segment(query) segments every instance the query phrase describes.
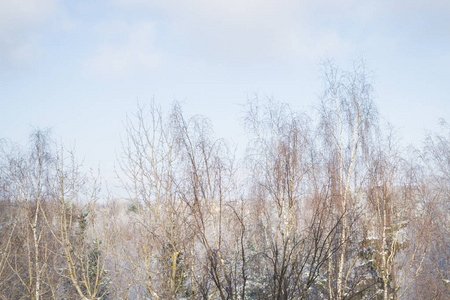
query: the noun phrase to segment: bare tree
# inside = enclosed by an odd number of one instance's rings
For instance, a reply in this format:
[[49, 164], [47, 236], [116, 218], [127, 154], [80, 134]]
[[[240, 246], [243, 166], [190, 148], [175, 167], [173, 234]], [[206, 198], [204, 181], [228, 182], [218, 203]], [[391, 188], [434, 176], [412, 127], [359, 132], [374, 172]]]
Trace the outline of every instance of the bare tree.
[[97, 178], [90, 178], [86, 175], [81, 174], [79, 170], [80, 166], [76, 161], [74, 152], [63, 149], [56, 155], [55, 174], [53, 189], [53, 197], [57, 211], [53, 213], [58, 219], [48, 225], [56, 242], [59, 246], [62, 264], [60, 268], [60, 276], [65, 279], [63, 284], [64, 294], [74, 297], [76, 295], [82, 299], [103, 299], [107, 296], [109, 288], [107, 283], [105, 265], [108, 249], [106, 239], [101, 239], [96, 224], [100, 223], [97, 217], [98, 213], [97, 202], [99, 198], [100, 186]]
[[31, 148], [29, 153], [25, 153], [16, 148], [8, 154], [5, 161], [7, 170], [5, 174], [7, 183], [9, 201], [12, 205], [11, 213], [15, 215], [15, 220], [9, 224], [12, 229], [6, 242], [9, 258], [5, 258], [10, 273], [9, 278], [6, 282], [10, 284], [5, 296], [10, 297], [24, 297], [37, 300], [43, 297], [48, 297], [54, 294], [54, 286], [59, 281], [48, 274], [52, 267], [54, 262], [52, 254], [54, 250], [45, 220], [51, 209], [51, 190], [52, 168], [54, 161], [51, 152], [49, 132], [37, 130], [30, 135]]
[[[423, 185], [423, 177], [416, 166], [408, 164], [400, 155], [391, 131], [384, 138], [382, 129], [378, 129], [378, 135], [375, 142], [371, 146], [370, 153], [369, 178], [367, 188], [367, 212], [368, 235], [364, 239], [360, 255], [369, 258], [369, 265], [374, 272], [374, 287], [371, 291], [376, 294], [379, 290], [383, 291], [382, 295], [383, 299], [398, 299], [405, 295], [408, 289], [415, 280], [422, 269], [422, 264], [428, 249], [430, 238], [429, 232], [430, 215], [428, 209], [420, 204], [430, 196]], [[378, 287], [378, 278], [382, 283], [382, 288]]]
[[448, 246], [450, 242], [449, 226], [450, 172], [450, 127], [443, 119], [441, 122], [441, 132], [434, 134], [430, 134], [426, 137], [425, 146], [421, 154], [424, 164], [425, 181], [423, 185], [423, 190], [427, 190], [426, 197], [424, 197], [423, 208], [428, 210], [431, 216], [432, 220], [426, 229], [430, 235], [430, 245], [427, 257], [425, 259], [423, 265], [424, 272], [420, 273], [411, 291], [407, 296], [416, 299], [446, 299], [450, 297], [450, 286], [449, 282], [450, 274], [450, 249]]
[[323, 181], [319, 173], [320, 156], [312, 140], [312, 131], [306, 124], [310, 122], [306, 117], [294, 112], [287, 106], [270, 101], [262, 107], [256, 102], [250, 102], [247, 119], [249, 128], [255, 135], [254, 144], [250, 149], [249, 161], [253, 169], [255, 203], [254, 207], [258, 209], [255, 213], [259, 229], [254, 242], [258, 247], [259, 260], [264, 268], [265, 275], [269, 284], [267, 292], [261, 296], [274, 299], [306, 298], [311, 295], [310, 288], [314, 287], [325, 264], [338, 247], [331, 242], [337, 235], [337, 228], [341, 221], [341, 217], [334, 220], [331, 216], [332, 211], [329, 203], [330, 187], [328, 180]]
[[[149, 294], [156, 299], [174, 299], [188, 292], [185, 287], [189, 268], [188, 264], [192, 233], [189, 217], [190, 213], [183, 199], [177, 193], [179, 164], [180, 156], [173, 124], [169, 118], [164, 118], [162, 111], [153, 103], [148, 110], [140, 107], [136, 116], [135, 120], [127, 119], [127, 137], [123, 144], [124, 156], [121, 164], [123, 172], [122, 181], [126, 188], [130, 202], [130, 210], [135, 214], [136, 230], [138, 246], [134, 254], [128, 256], [128, 261], [142, 277], [146, 281], [144, 285]], [[136, 255], [143, 257], [143, 262]]]
[[[330, 266], [329, 299], [344, 299], [347, 294], [347, 280], [353, 266], [347, 263], [347, 255], [356, 256], [349, 254], [352, 228], [357, 209], [363, 181], [361, 175], [364, 171], [358, 171], [359, 167], [364, 160], [365, 146], [376, 118], [377, 113], [373, 104], [373, 89], [368, 79], [364, 64], [355, 64], [354, 69], [349, 72], [340, 70], [330, 62], [325, 62], [324, 73], [324, 94], [322, 98], [320, 109], [322, 137], [324, 141], [323, 148], [328, 154], [330, 164], [329, 168], [332, 181], [332, 193], [333, 201], [336, 211], [343, 215], [339, 239], [339, 254], [335, 257], [334, 264]], [[336, 282], [331, 278], [336, 269]]]
[[[75, 296], [71, 291], [73, 287], [77, 291], [76, 295], [84, 299], [96, 299], [105, 295], [107, 290], [100, 291], [99, 287], [105, 282], [102, 280], [104, 255], [100, 246], [100, 242], [93, 246], [89, 241], [95, 241], [95, 233], [88, 234], [88, 230], [92, 230], [94, 206], [82, 194], [92, 192], [90, 200], [96, 199], [96, 189], [86, 189], [86, 180], [78, 171], [78, 167], [72, 153], [69, 162], [63, 158], [64, 148], [59, 155], [54, 150], [54, 144], [48, 131], [37, 131], [31, 135], [31, 148], [29, 153], [23, 152], [17, 147], [6, 156], [3, 162], [5, 196], [9, 205], [8, 213], [13, 218], [8, 221], [8, 234], [2, 235], [2, 242], [6, 246], [0, 269], [7, 278], [1, 283], [7, 284], [0, 295], [7, 298], [33, 299], [71, 297]], [[88, 224], [87, 211], [80, 208], [83, 202], [90, 207], [91, 217]]]
[[[230, 222], [235, 212], [232, 208], [236, 199], [233, 199], [233, 159], [227, 146], [223, 140], [214, 140], [212, 136], [211, 125], [206, 118], [196, 117], [186, 120], [183, 116], [179, 106], [175, 105], [172, 117], [181, 153], [181, 159], [183, 170], [183, 176], [177, 185], [177, 191], [189, 209], [196, 237], [203, 248], [202, 250], [208, 266], [206, 268], [210, 275], [218, 294], [221, 299], [234, 299], [237, 292], [234, 287], [236, 279], [233, 275], [234, 260], [232, 254], [231, 236], [234, 232], [227, 232], [227, 228], [234, 227]], [[242, 218], [236, 225], [242, 229]]]

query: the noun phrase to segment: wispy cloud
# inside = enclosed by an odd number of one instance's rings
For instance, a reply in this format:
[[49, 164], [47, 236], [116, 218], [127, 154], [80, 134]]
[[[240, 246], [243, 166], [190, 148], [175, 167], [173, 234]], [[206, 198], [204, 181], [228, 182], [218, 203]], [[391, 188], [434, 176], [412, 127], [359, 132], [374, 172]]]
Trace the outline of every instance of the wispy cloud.
[[57, 6], [55, 0], [44, 0], [40, 1], [28, 0], [17, 0], [13, 1], [5, 0], [0, 0], [0, 63], [22, 63], [35, 57], [40, 50], [38, 43], [38, 38], [35, 30], [45, 23], [48, 19], [55, 11]]
[[[198, 56], [205, 60], [209, 58], [242, 62], [261, 61], [274, 58], [290, 61], [301, 59], [311, 60], [328, 55], [335, 57], [361, 55], [361, 49], [371, 48], [371, 41], [378, 40], [381, 44], [401, 39], [413, 46], [420, 43], [420, 39], [411, 36], [410, 26], [416, 26], [422, 39], [434, 34], [426, 30], [426, 23], [446, 20], [445, 15], [450, 12], [450, 1], [436, 0], [428, 2], [413, 0], [406, 4], [402, 2], [371, 0], [367, 1], [345, 0], [307, 0], [303, 1], [291, 0], [207, 0], [176, 0], [168, 1], [146, 0], [111, 0], [113, 4], [130, 10], [143, 11], [164, 15], [173, 34], [185, 46], [183, 55]], [[442, 33], [448, 32], [449, 29], [442, 26], [432, 26]]]
[[123, 22], [117, 22], [102, 24], [97, 27], [97, 34], [100, 40], [96, 53], [88, 59], [87, 64], [88, 69], [98, 75], [116, 76], [119, 75], [126, 75], [133, 71], [153, 69], [161, 63], [162, 56], [155, 47], [155, 23], [143, 21], [135, 24]]
[[[198, 0], [186, 1], [110, 0], [115, 4], [128, 9], [145, 10], [165, 16], [169, 28], [185, 47], [184, 55], [199, 56], [203, 59], [211, 59], [229, 60], [237, 62], [256, 62], [275, 58], [290, 61], [300, 59], [310, 59], [327, 52], [340, 52], [347, 51], [348, 47], [344, 36], [335, 28], [330, 28], [323, 20], [333, 10], [322, 3], [314, 1], [274, 0], [232, 0], [226, 1], [216, 0], [202, 1]], [[320, 11], [323, 15], [323, 19], [317, 19], [314, 14]], [[339, 7], [341, 3], [333, 5]]]

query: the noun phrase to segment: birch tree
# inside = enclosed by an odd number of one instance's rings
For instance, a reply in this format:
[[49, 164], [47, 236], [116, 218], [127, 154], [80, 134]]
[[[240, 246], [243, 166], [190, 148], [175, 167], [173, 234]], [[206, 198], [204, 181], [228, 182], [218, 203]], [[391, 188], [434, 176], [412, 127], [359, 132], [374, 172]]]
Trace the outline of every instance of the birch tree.
[[331, 210], [327, 200], [330, 189], [327, 180], [323, 181], [319, 173], [321, 157], [312, 141], [313, 131], [307, 124], [312, 122], [306, 116], [293, 111], [288, 106], [270, 101], [264, 104], [254, 101], [249, 103], [247, 118], [249, 131], [254, 135], [253, 143], [248, 153], [248, 161], [252, 169], [254, 207], [259, 210], [255, 212], [258, 229], [254, 235], [254, 243], [258, 247], [259, 257], [264, 258], [258, 260], [266, 278], [266, 292], [261, 297], [276, 299], [306, 299], [312, 295], [311, 289], [317, 288], [316, 284], [327, 261], [337, 249], [330, 241], [337, 236], [337, 228], [342, 219], [331, 219]]
[[128, 245], [137, 252], [125, 251], [126, 258], [143, 281], [142, 283], [150, 296], [155, 299], [174, 299], [186, 293], [186, 280], [189, 268], [187, 264], [192, 243], [192, 233], [188, 218], [189, 212], [184, 200], [177, 194], [179, 163], [180, 156], [173, 124], [169, 115], [163, 115], [161, 109], [152, 103], [149, 108], [139, 107], [138, 111], [134, 118], [128, 118], [126, 125], [126, 137], [123, 143], [123, 154], [121, 165], [123, 173], [122, 180], [130, 200], [130, 207], [135, 225], [137, 235], [134, 239], [138, 246]]
[[330, 176], [333, 181], [332, 199], [336, 212], [343, 215], [338, 244], [340, 245], [338, 253], [329, 269], [329, 299], [344, 299], [347, 294], [347, 280], [352, 268], [352, 264], [346, 264], [349, 253], [352, 227], [360, 199], [363, 180], [360, 176], [362, 172], [358, 170], [365, 153], [365, 146], [374, 122], [376, 123], [377, 115], [373, 102], [373, 89], [363, 64], [355, 64], [352, 71], [342, 71], [330, 62], [326, 62], [324, 66], [324, 90], [319, 109], [321, 120], [321, 134], [324, 142], [323, 149], [328, 153]]
[[7, 240], [5, 250], [9, 251], [9, 259], [6, 259], [11, 276], [9, 282], [11, 283], [10, 290], [5, 294], [11, 297], [24, 297], [37, 300], [51, 296], [54, 291], [54, 283], [48, 273], [53, 266], [52, 245], [45, 219], [49, 217], [49, 211], [51, 211], [51, 181], [53, 177], [52, 173], [54, 162], [51, 152], [51, 142], [48, 132], [37, 130], [30, 135], [30, 152], [26, 153], [17, 147], [6, 156], [7, 170], [5, 175], [8, 182], [9, 198], [13, 207], [12, 211], [16, 217], [12, 226], [14, 230]]
[[[178, 183], [178, 192], [185, 204], [189, 208], [190, 216], [196, 239], [203, 249], [199, 253], [200, 260], [196, 260], [198, 265], [205, 265], [204, 270], [207, 270], [214, 287], [212, 294], [216, 294], [221, 299], [235, 299], [238, 293], [236, 289], [237, 280], [244, 280], [245, 274], [236, 275], [235, 268], [236, 257], [233, 253], [232, 236], [236, 233], [229, 230], [238, 226], [242, 230], [243, 222], [234, 218], [236, 210], [232, 210], [237, 200], [234, 193], [234, 159], [225, 141], [220, 139], [214, 139], [212, 127], [206, 118], [195, 116], [189, 119], [185, 119], [179, 106], [175, 105], [172, 117], [176, 131], [178, 144], [182, 155], [183, 176]], [[202, 262], [201, 257], [207, 260]]]

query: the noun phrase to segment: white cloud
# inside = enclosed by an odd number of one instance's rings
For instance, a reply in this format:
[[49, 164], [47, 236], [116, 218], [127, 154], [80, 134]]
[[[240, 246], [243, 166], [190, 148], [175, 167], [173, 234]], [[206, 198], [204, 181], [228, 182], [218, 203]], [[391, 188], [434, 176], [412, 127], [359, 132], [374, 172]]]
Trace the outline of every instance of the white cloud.
[[[292, 61], [300, 59], [316, 59], [328, 55], [335, 57], [360, 55], [362, 50], [367, 49], [369, 41], [399, 39], [408, 28], [403, 19], [412, 20], [419, 29], [421, 24], [415, 14], [426, 15], [431, 18], [436, 14], [441, 21], [444, 15], [450, 11], [450, 1], [438, 0], [428, 1], [412, 0], [407, 3], [395, 1], [371, 0], [367, 1], [347, 0], [245, 0], [169, 0], [165, 1], [153, 0], [110, 0], [115, 4], [132, 11], [147, 11], [152, 14], [163, 15], [171, 30], [187, 49], [183, 55], [196, 56], [206, 60], [210, 57], [240, 62], [261, 61], [274, 58]], [[393, 30], [401, 30], [400, 35], [394, 36]]]
[[35, 31], [38, 26], [46, 22], [49, 16], [55, 12], [56, 6], [55, 0], [44, 0], [40, 1], [30, 0], [0, 0], [0, 60], [5, 60], [8, 62], [20, 63], [32, 59], [39, 50], [37, 39]]
[[[206, 59], [210, 57], [241, 62], [261, 61], [274, 58], [291, 61], [300, 58], [308, 59], [321, 55], [324, 50], [342, 51], [346, 50], [344, 39], [334, 30], [328, 30], [312, 15], [320, 9], [329, 13], [330, 9], [324, 7], [323, 3], [318, 3], [311, 1], [281, 0], [227, 0], [182, 0], [167, 1], [145, 0], [111, 0], [116, 4], [131, 10], [148, 10], [149, 12], [161, 14], [165, 17], [170, 28], [177, 38], [181, 39], [189, 53], [183, 53], [192, 56], [198, 56]], [[335, 6], [340, 7], [350, 1], [338, 1]], [[333, 36], [332, 42], [326, 39]]]
[[156, 68], [160, 63], [162, 56], [157, 50], [155, 46], [155, 27], [154, 23], [148, 22], [142, 22], [135, 24], [130, 24], [122, 22], [111, 23], [103, 24], [98, 27], [98, 34], [101, 41], [96, 52], [93, 57], [89, 58], [87, 63], [90, 70], [96, 74], [117, 76], [126, 75], [135, 70], [146, 70]]
[[55, 0], [49, 0], [38, 1], [30, 0], [17, 0], [13, 1], [5, 0], [0, 0], [0, 33], [4, 34], [13, 30], [24, 28], [43, 20], [55, 9]]

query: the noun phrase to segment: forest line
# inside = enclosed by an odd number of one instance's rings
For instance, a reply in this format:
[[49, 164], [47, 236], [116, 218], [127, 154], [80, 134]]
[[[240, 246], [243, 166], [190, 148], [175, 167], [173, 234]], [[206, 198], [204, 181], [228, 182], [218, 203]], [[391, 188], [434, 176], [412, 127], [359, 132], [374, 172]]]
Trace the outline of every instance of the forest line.
[[83, 174], [73, 151], [57, 146], [47, 132], [38, 130], [32, 133], [28, 149], [3, 141], [0, 156], [0, 299], [334, 299], [446, 299], [450, 296], [449, 269], [450, 127], [443, 121], [443, 133], [425, 136], [423, 149], [405, 150], [391, 126], [382, 122], [373, 99], [374, 89], [362, 64], [347, 72], [328, 62], [323, 71], [323, 93], [313, 113], [295, 111], [288, 105], [271, 101], [249, 100], [246, 105], [245, 129], [250, 137], [244, 160], [239, 160], [226, 140], [215, 137], [210, 121], [204, 116], [185, 117], [179, 104], [175, 103], [170, 112], [163, 112], [155, 102], [139, 108], [136, 114], [126, 119], [122, 150], [119, 158], [121, 186], [128, 196], [122, 201], [100, 199], [99, 175]]

